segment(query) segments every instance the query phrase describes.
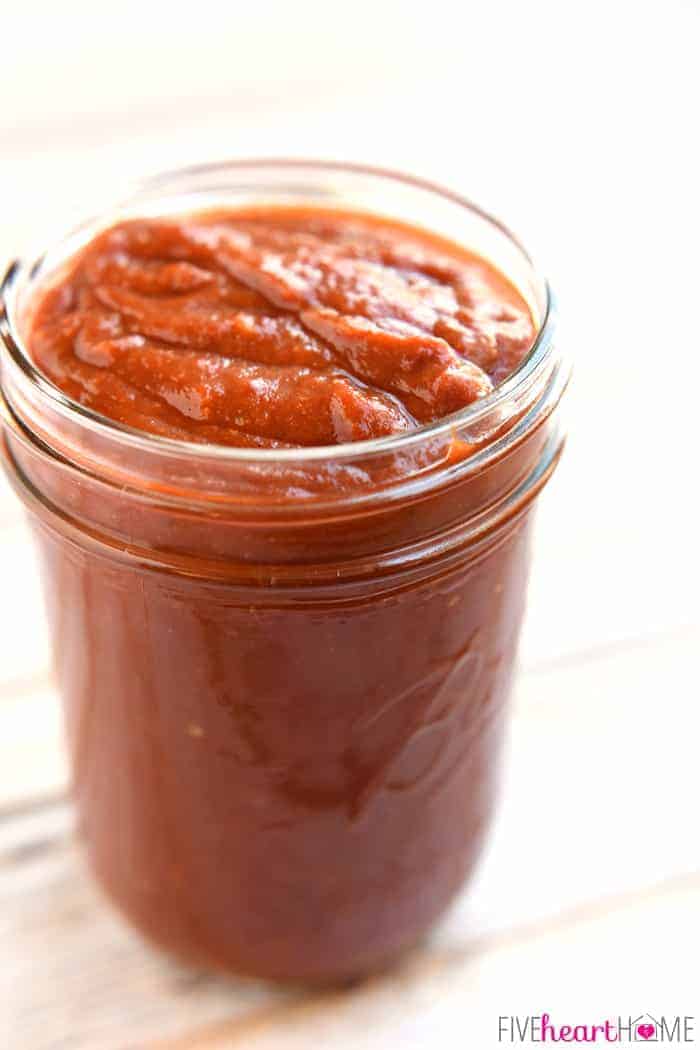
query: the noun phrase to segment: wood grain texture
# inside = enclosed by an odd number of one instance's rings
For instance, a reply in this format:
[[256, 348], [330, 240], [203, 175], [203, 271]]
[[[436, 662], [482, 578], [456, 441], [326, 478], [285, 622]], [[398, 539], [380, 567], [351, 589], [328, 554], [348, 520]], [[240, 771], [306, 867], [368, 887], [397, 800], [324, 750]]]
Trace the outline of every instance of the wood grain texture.
[[[531, 1012], [546, 993], [559, 1008], [603, 1009], [606, 980], [620, 989], [620, 998], [604, 1009], [621, 1009], [638, 989], [686, 995], [685, 972], [669, 971], [658, 952], [642, 964], [639, 950], [646, 922], [676, 959], [694, 952], [700, 896], [700, 844], [692, 831], [700, 781], [693, 738], [676, 741], [671, 752], [659, 733], [659, 706], [670, 725], [682, 716], [697, 649], [695, 634], [685, 631], [658, 641], [522, 674], [516, 696], [510, 759], [501, 810], [486, 858], [476, 878], [423, 947], [390, 973], [341, 992], [320, 993], [216, 978], [174, 966], [143, 943], [104, 902], [85, 869], [67, 803], [43, 804], [0, 820], [0, 941], [5, 962], [0, 972], [0, 997], [9, 1046], [38, 1050], [122, 1050], [126, 1047], [166, 1050], [217, 1050], [221, 1047], [307, 1047], [319, 1040], [335, 1047], [427, 1046], [430, 1030], [441, 1033], [444, 1047], [459, 1046], [461, 1018], [475, 1010], [484, 1040], [498, 1013]], [[573, 993], [567, 973], [580, 973], [584, 956], [587, 985]], [[366, 1029], [367, 1042], [357, 1043], [357, 1032]]]

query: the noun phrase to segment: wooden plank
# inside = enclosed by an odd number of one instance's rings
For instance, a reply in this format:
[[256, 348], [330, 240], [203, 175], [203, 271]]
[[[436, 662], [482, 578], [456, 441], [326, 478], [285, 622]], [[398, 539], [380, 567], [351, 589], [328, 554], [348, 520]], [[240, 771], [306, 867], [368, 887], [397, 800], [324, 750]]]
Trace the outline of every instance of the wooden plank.
[[[135, 1050], [215, 1050], [241, 1046], [255, 1050], [305, 1050], [310, 1044], [383, 1050], [388, 1046], [461, 1048], [468, 1035], [470, 1046], [495, 1047], [498, 1015], [548, 1011], [561, 1023], [590, 1023], [621, 1014], [678, 1012], [692, 1014], [697, 1007], [696, 947], [700, 933], [700, 875], [670, 879], [635, 893], [599, 900], [511, 933], [473, 939], [450, 951], [433, 944], [409, 956], [388, 973], [345, 990], [307, 993], [209, 977], [181, 969], [143, 949], [97, 900], [92, 903], [102, 921], [93, 925], [90, 954], [75, 933], [95, 892], [80, 873], [61, 866], [60, 846], [44, 837], [43, 850], [35, 846], [33, 861], [54, 867], [47, 888], [33, 888], [34, 906], [24, 934], [36, 953], [9, 976], [29, 994], [10, 999], [0, 1022], [8, 1047]], [[58, 926], [65, 948], [47, 967], [46, 956], [54, 947]], [[61, 813], [53, 814], [61, 842]], [[3, 912], [13, 904], [3, 891]]]
[[502, 804], [491, 841], [471, 894], [465, 894], [437, 936], [445, 946], [460, 944], [465, 927], [475, 934], [494, 933], [555, 914], [589, 900], [663, 881], [670, 874], [687, 874], [700, 870], [700, 840], [689, 830], [689, 800], [700, 798], [700, 769], [696, 758], [700, 711], [693, 699], [698, 647], [698, 632], [690, 631], [649, 644], [629, 647], [522, 676], [516, 700]]
[[700, 933], [700, 876], [693, 880], [669, 881], [642, 894], [602, 903], [592, 912], [574, 912], [555, 924], [532, 930], [528, 938], [496, 940], [446, 955], [428, 949], [408, 959], [394, 971], [344, 991], [322, 995], [250, 1016], [243, 1025], [233, 1021], [208, 1026], [182, 1039], [132, 1042], [133, 1050], [304, 1050], [316, 1046], [344, 1050], [385, 1050], [399, 1046], [408, 1050], [462, 1050], [466, 1046], [492, 1050], [509, 1043], [498, 1043], [499, 1017], [540, 1015], [547, 1011], [556, 1025], [590, 1025], [623, 1017], [623, 1023], [648, 1012], [655, 1016], [693, 1015], [695, 1037], [698, 1033], [697, 958], [696, 947]]
[[[411, 1046], [411, 1031], [425, 1035], [432, 1023], [449, 1038], [448, 1026], [473, 1013], [481, 999], [470, 988], [475, 973], [486, 1001], [501, 1013], [517, 1012], [513, 989], [526, 988], [530, 998], [516, 1003], [525, 1012], [565, 1002], [560, 955], [573, 967], [576, 957], [564, 929], [582, 929], [572, 936], [591, 966], [596, 944], [606, 966], [639, 967], [624, 947], [622, 933], [609, 936], [616, 955], [608, 955], [605, 926], [590, 934], [583, 931], [630, 895], [636, 922], [643, 921], [646, 894], [665, 896], [650, 919], [659, 936], [670, 921], [663, 951], [680, 951], [684, 944], [682, 909], [697, 904], [696, 873], [700, 871], [700, 844], [688, 825], [688, 800], [698, 796], [697, 718], [682, 735], [674, 731], [688, 709], [688, 682], [697, 652], [694, 636], [685, 634], [656, 644], [523, 675], [514, 713], [513, 739], [501, 810], [486, 859], [472, 887], [459, 900], [423, 950], [389, 976], [345, 996], [275, 1014], [284, 992], [245, 982], [229, 982], [184, 972], [148, 950], [103, 902], [86, 873], [70, 831], [70, 808], [55, 805], [0, 821], [0, 940], [9, 963], [0, 970], [0, 1002], [7, 1002], [8, 1046], [37, 1050], [113, 1050], [158, 1044], [188, 1047], [257, 1046], [295, 1047], [330, 1034], [355, 1048], [359, 1023], [387, 1036], [397, 1024], [395, 1045]], [[680, 955], [670, 953], [665, 964], [683, 990]], [[532, 943], [536, 966], [531, 973], [523, 945]], [[510, 999], [497, 1005], [498, 973]], [[633, 923], [620, 920], [626, 937]], [[513, 945], [512, 960], [503, 946]]]
[[157, 1034], [176, 1035], [208, 1021], [239, 1016], [290, 993], [254, 982], [221, 980], [179, 967], [144, 947], [139, 939], [105, 903], [76, 855], [69, 807], [52, 806], [3, 824], [0, 852], [0, 940], [4, 946], [0, 986], [0, 1046], [28, 1050], [83, 1050], [126, 1046], [135, 1039]]

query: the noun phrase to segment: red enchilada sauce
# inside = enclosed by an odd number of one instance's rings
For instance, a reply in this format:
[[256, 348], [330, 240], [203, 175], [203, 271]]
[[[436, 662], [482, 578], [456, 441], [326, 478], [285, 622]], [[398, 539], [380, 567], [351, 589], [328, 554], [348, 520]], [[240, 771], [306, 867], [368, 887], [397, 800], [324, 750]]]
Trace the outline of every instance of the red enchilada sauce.
[[[449, 903], [475, 862], [491, 812], [508, 689], [523, 606], [527, 563], [527, 503], [474, 540], [453, 539], [471, 516], [496, 503], [533, 471], [545, 442], [539, 425], [492, 467], [405, 498], [356, 505], [349, 497], [376, 481], [357, 467], [316, 478], [336, 503], [315, 507], [310, 466], [301, 485], [297, 468], [277, 463], [271, 507], [266, 504], [269, 473], [256, 473], [251, 504], [176, 505], [173, 480], [167, 499], [69, 474], [63, 464], [16, 443], [12, 453], [30, 482], [60, 514], [35, 509], [59, 682], [64, 697], [77, 803], [91, 861], [103, 885], [132, 921], [160, 944], [204, 963], [255, 975], [323, 980], [354, 975], [384, 963], [419, 937]], [[140, 431], [197, 443], [264, 449], [333, 445], [409, 432], [483, 398], [518, 365], [536, 334], [530, 309], [509, 282], [484, 260], [425, 232], [370, 216], [318, 210], [262, 209], [127, 222], [100, 233], [33, 303], [28, 325], [28, 348], [39, 368], [73, 400]], [[393, 478], [406, 461], [394, 458]]]
[[145, 220], [123, 223], [99, 235], [37, 307], [29, 338], [30, 351], [40, 368], [64, 391], [86, 406], [132, 427], [172, 437], [246, 447], [274, 447], [331, 445], [401, 433], [460, 410], [490, 391], [515, 368], [534, 339], [534, 324], [527, 303], [489, 263], [428, 234], [382, 220], [334, 212], [270, 209], [266, 211], [212, 214], [173, 221]]

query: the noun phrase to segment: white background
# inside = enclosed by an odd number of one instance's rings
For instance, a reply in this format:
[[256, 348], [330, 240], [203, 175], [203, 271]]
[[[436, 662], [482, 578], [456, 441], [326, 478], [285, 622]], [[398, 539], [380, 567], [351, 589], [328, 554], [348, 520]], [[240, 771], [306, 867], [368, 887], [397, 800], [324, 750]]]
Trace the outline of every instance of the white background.
[[[596, 1012], [700, 1013], [697, 948], [699, 847], [698, 842], [698, 531], [700, 328], [699, 268], [700, 5], [692, 0], [556, 2], [404, 3], [135, 3], [37, 2], [25, 6], [0, 1], [0, 263], [107, 202], [133, 178], [182, 163], [246, 156], [312, 156], [385, 165], [437, 179], [496, 212], [521, 234], [543, 263], [560, 298], [562, 346], [575, 359], [575, 379], [568, 400], [570, 447], [542, 503], [518, 697], [511, 787], [484, 874], [442, 938], [502, 936], [501, 930], [536, 930], [498, 963], [462, 961], [438, 989], [417, 979], [411, 1004], [400, 1017], [390, 982], [371, 997], [375, 1035], [364, 1032], [365, 998], [351, 999], [297, 1029], [281, 1020], [268, 1045], [300, 1047], [319, 1034], [348, 1046], [386, 1046], [463, 1045], [457, 1034], [490, 1047], [495, 1014], [571, 1008], [582, 1023]], [[51, 789], [64, 778], [51, 688], [26, 689], [49, 661], [30, 554], [9, 493], [0, 498], [0, 533], [6, 564], [0, 655], [6, 734], [16, 734], [0, 789], [11, 799]], [[590, 923], [558, 927], [548, 953], [536, 925], [580, 907], [595, 909]], [[662, 917], [653, 887], [690, 877], [692, 891]], [[611, 893], [633, 904], [600, 923], [594, 904]], [[619, 1000], [609, 994], [612, 979], [620, 981]]]

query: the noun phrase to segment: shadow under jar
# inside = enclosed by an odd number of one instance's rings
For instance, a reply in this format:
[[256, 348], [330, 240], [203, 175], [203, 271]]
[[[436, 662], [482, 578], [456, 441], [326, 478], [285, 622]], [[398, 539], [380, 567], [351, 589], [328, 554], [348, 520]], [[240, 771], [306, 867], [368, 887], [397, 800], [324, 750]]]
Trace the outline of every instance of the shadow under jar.
[[[524, 605], [531, 510], [562, 449], [557, 410], [568, 373], [554, 344], [551, 295], [521, 247], [501, 225], [456, 196], [418, 181], [360, 168], [300, 161], [210, 165], [157, 177], [97, 222], [88, 223], [35, 262], [13, 265], [5, 280], [3, 325], [4, 465], [26, 506], [39, 550], [82, 833], [96, 877], [126, 916], [155, 942], [191, 960], [240, 973], [276, 978], [330, 980], [354, 976], [384, 964], [421, 937], [451, 901], [478, 858], [493, 808], [508, 693]], [[327, 448], [263, 450], [201, 445], [139, 433], [85, 409], [62, 394], [37, 371], [24, 349], [23, 320], [30, 300], [72, 254], [101, 229], [129, 216], [157, 216], [261, 202], [361, 209], [433, 230], [493, 261], [529, 300], [540, 327], [534, 346], [513, 374], [490, 395], [449, 418], [397, 436]]]

